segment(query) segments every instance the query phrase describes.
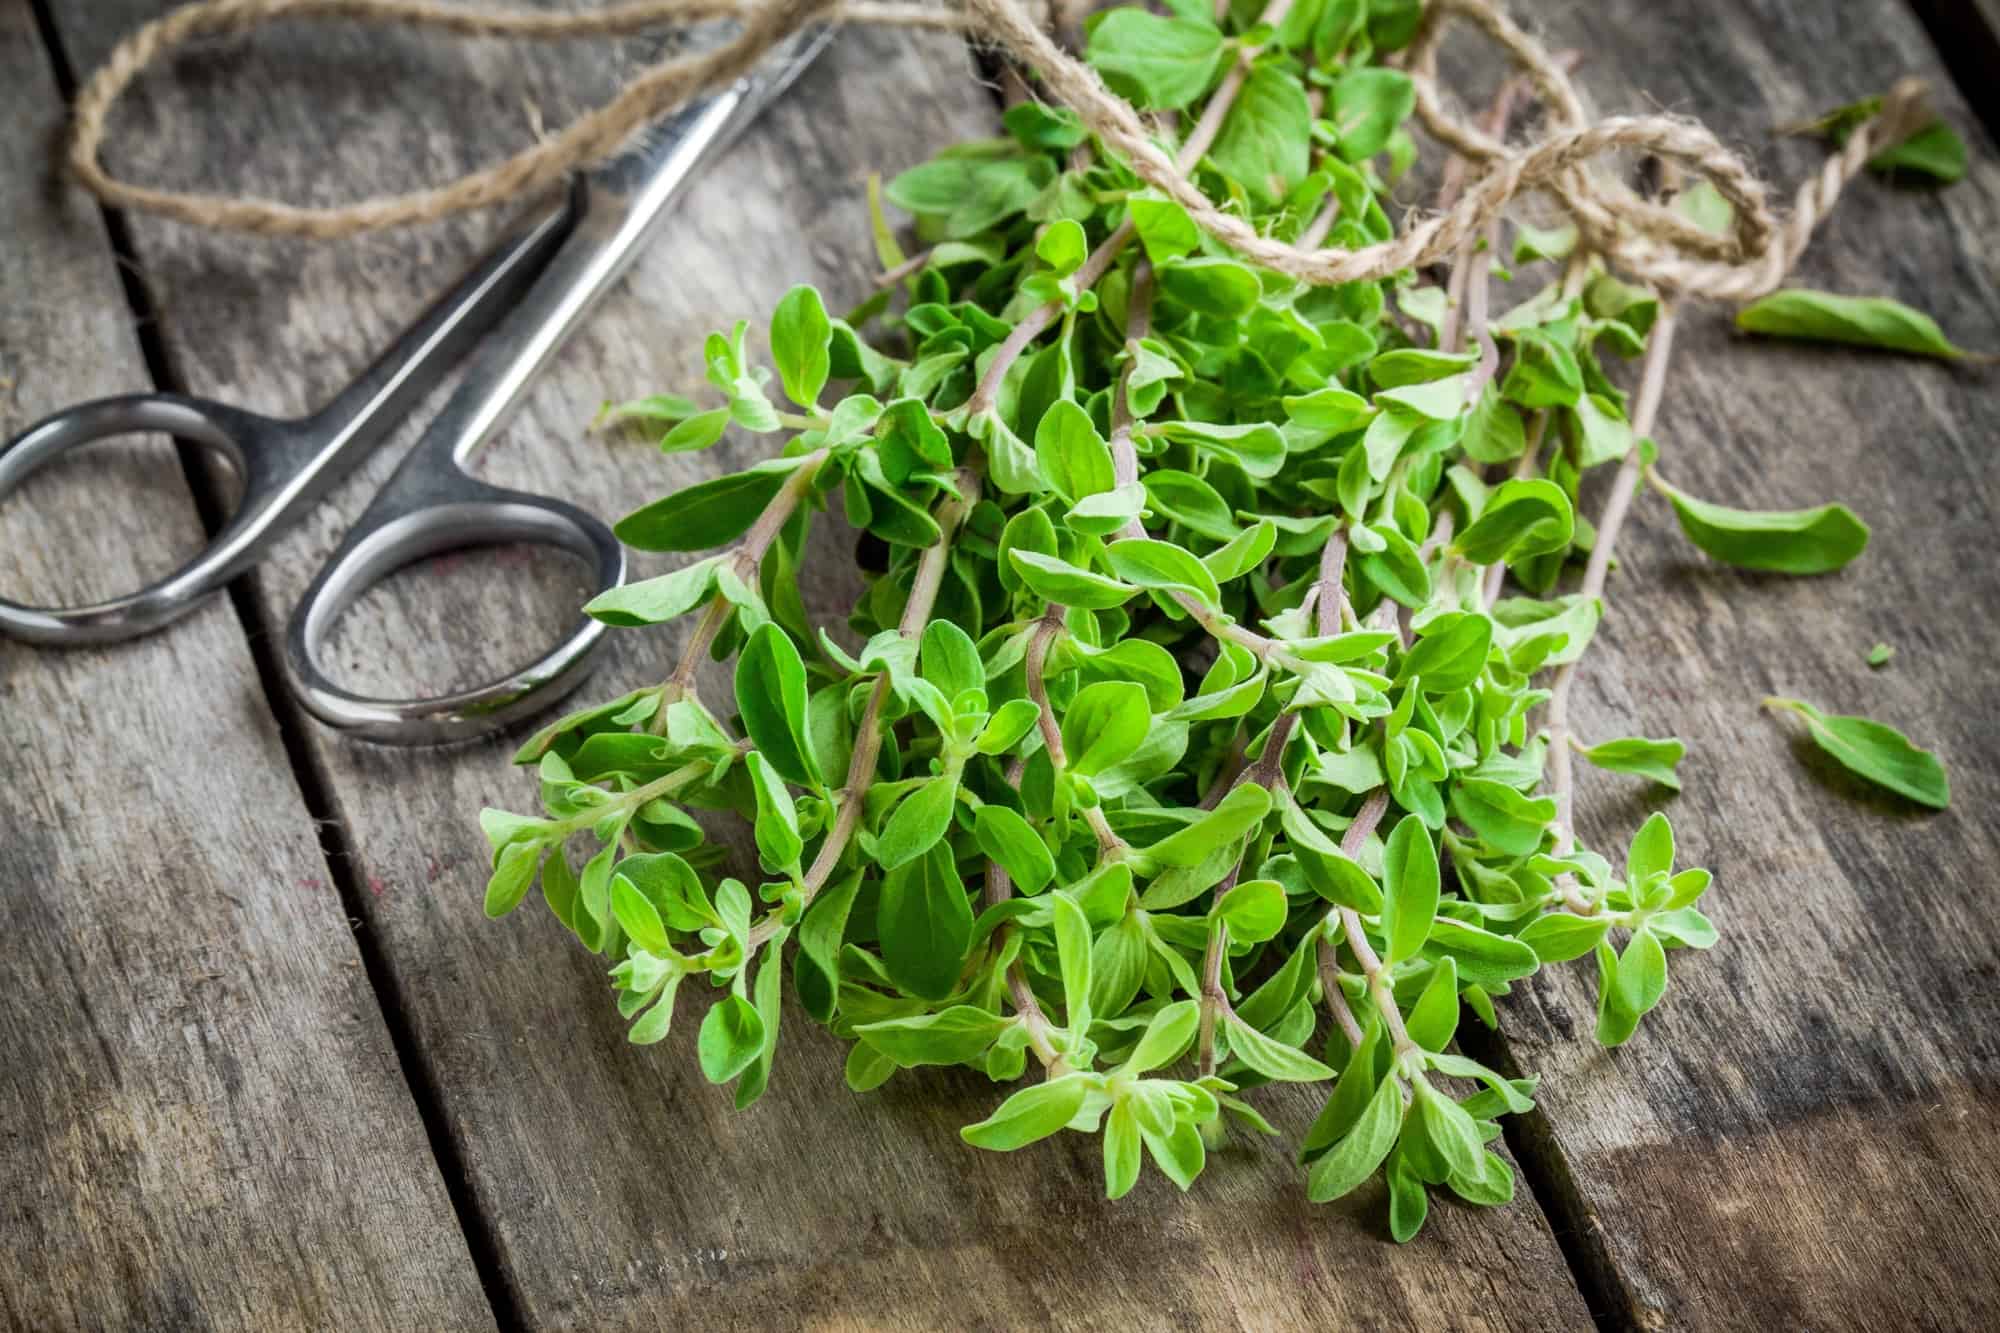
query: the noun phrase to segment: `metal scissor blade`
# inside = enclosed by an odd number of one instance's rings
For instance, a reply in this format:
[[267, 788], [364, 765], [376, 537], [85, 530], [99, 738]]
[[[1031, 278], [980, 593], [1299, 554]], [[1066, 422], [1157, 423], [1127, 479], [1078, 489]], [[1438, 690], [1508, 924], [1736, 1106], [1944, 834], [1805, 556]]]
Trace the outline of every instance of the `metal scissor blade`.
[[806, 33], [781, 45], [754, 74], [641, 136], [612, 162], [580, 179], [563, 208], [542, 225], [562, 229], [563, 240], [534, 282], [479, 348], [458, 388], [304, 594], [287, 632], [285, 663], [288, 682], [309, 711], [330, 724], [382, 741], [428, 742], [469, 736], [545, 706], [577, 684], [604, 625], [588, 618], [538, 662], [499, 680], [455, 694], [420, 700], [367, 699], [329, 680], [315, 659], [333, 621], [365, 587], [411, 559], [459, 546], [523, 540], [560, 545], [596, 565], [600, 590], [616, 587], [624, 578], [623, 548], [601, 520], [549, 497], [500, 490], [468, 476], [461, 464], [502, 424], [539, 372], [660, 225], [678, 192], [696, 169], [732, 139], [823, 45], [824, 34]]
[[832, 39], [833, 31], [829, 26], [817, 25], [801, 30], [773, 48], [772, 57], [746, 80], [751, 85], [746, 95], [746, 123], [787, 90], [808, 67]]
[[545, 363], [574, 330], [601, 294], [623, 273], [660, 225], [668, 208], [697, 169], [726, 147], [782, 89], [788, 86], [826, 43], [826, 31], [804, 31], [782, 42], [751, 75], [706, 100], [691, 105], [639, 135], [624, 152], [581, 178], [566, 207], [579, 215], [571, 233], [532, 288], [477, 352], [462, 384], [432, 424], [418, 448], [422, 454], [443, 454], [461, 465], [498, 427]]

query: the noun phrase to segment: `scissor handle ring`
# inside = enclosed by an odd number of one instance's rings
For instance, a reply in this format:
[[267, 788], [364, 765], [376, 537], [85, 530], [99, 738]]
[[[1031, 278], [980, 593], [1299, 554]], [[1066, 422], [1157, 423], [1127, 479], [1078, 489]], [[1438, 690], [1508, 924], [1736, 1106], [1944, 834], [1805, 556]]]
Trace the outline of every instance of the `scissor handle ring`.
[[393, 744], [436, 744], [477, 737], [549, 706], [580, 684], [606, 625], [585, 616], [560, 644], [534, 663], [486, 685], [426, 698], [403, 700], [365, 696], [335, 685], [316, 661], [334, 622], [363, 592], [393, 572], [421, 558], [464, 547], [523, 541], [566, 549], [593, 564], [599, 591], [619, 586], [625, 577], [625, 553], [610, 529], [595, 517], [560, 500], [488, 486], [461, 475], [453, 488], [456, 496], [360, 525], [324, 567], [299, 604], [288, 626], [285, 661], [288, 683], [305, 708], [319, 720], [364, 739]]
[[252, 494], [262, 488], [259, 441], [269, 432], [285, 430], [287, 425], [211, 401], [166, 393], [143, 393], [100, 399], [76, 405], [43, 420], [0, 447], [0, 497], [4, 497], [33, 473], [67, 451], [104, 438], [139, 432], [163, 432], [223, 454], [245, 479], [245, 494], [238, 518], [178, 569], [130, 594], [78, 607], [34, 606], [0, 598], [0, 633], [33, 642], [57, 645], [101, 644], [135, 638], [187, 614], [204, 595], [222, 586], [254, 559], [258, 533], [245, 532], [243, 524], [255, 507]]

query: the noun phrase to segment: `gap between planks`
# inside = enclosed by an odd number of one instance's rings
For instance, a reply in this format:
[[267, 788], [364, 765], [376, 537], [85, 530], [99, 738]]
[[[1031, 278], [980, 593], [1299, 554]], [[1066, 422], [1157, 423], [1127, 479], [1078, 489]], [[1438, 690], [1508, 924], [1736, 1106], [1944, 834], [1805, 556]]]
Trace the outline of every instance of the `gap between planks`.
[[1941, 64], [1945, 67], [1963, 100], [1976, 112], [1990, 137], [2000, 141], [2000, 58], [2000, 0], [1906, 0], [1929, 37]]

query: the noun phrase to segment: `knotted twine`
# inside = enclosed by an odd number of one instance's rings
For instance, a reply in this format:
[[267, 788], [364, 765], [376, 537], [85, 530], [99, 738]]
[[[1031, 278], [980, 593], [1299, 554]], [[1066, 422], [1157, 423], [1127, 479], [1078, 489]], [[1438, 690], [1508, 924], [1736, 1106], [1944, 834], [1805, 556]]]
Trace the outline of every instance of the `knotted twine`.
[[[427, 221], [535, 194], [615, 152], [634, 131], [708, 91], [727, 86], [753, 69], [772, 47], [809, 24], [852, 24], [951, 30], [994, 45], [1035, 75], [1048, 96], [1072, 109], [1104, 145], [1225, 247], [1259, 265], [1315, 285], [1370, 280], [1447, 259], [1526, 190], [1552, 193], [1596, 251], [1628, 275], [1674, 294], [1744, 301], [1779, 286], [1845, 185], [1876, 154], [1900, 142], [1929, 120], [1922, 83], [1906, 80], [1885, 96], [1880, 112], [1798, 189], [1786, 217], [1774, 216], [1761, 181], [1741, 157], [1695, 120], [1662, 114], [1591, 119], [1561, 63], [1488, 0], [1430, 0], [1416, 38], [1400, 57], [1416, 88], [1416, 116], [1435, 138], [1483, 170], [1450, 208], [1383, 242], [1356, 249], [1296, 246], [1261, 234], [1244, 218], [1212, 202], [1179, 170], [1157, 132], [1091, 68], [1055, 44], [1018, 0], [636, 0], [583, 14], [465, 8], [418, 0], [198, 0], [138, 28], [120, 43], [75, 100], [69, 162], [81, 182], [108, 205], [160, 214], [202, 227], [321, 238]], [[109, 114], [118, 97], [145, 68], [188, 41], [241, 34], [281, 18], [344, 19], [458, 34], [542, 40], [624, 35], [660, 25], [732, 20], [740, 25], [734, 40], [711, 50], [673, 55], [644, 68], [613, 99], [532, 147], [443, 185], [324, 209], [152, 187], [117, 179], [100, 162]], [[1446, 107], [1434, 73], [1437, 47], [1450, 21], [1463, 18], [1484, 33], [1523, 74], [1548, 109], [1551, 127], [1539, 140], [1514, 148]], [[1734, 209], [1731, 234], [1711, 233], [1586, 166], [1616, 149], [1647, 152], [1706, 177]]]

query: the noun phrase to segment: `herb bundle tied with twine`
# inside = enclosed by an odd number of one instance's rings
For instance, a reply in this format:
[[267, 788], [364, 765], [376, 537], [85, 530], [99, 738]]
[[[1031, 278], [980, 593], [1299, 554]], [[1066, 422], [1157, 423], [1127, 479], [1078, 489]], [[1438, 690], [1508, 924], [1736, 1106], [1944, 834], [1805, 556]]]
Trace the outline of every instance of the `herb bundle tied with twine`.
[[[702, 1071], [747, 1107], [771, 1080], [788, 969], [799, 1011], [851, 1044], [846, 1079], [859, 1092], [925, 1065], [968, 1065], [1017, 1088], [963, 1137], [1004, 1152], [1068, 1130], [1101, 1136], [1107, 1193], [1131, 1190], [1146, 1159], [1186, 1189], [1226, 1132], [1292, 1136], [1314, 1201], [1384, 1178], [1394, 1237], [1421, 1227], [1433, 1186], [1490, 1206], [1513, 1197], [1513, 1167], [1488, 1146], [1536, 1088], [1455, 1048], [1462, 1012], [1497, 1028], [1505, 995], [1548, 965], [1595, 960], [1598, 1041], [1622, 1046], [1667, 990], [1669, 951], [1712, 947], [1707, 871], [1678, 865], [1670, 820], [1651, 814], [1616, 863], [1577, 839], [1575, 762], [1677, 790], [1680, 740], [1577, 735], [1568, 707], [1635, 497], [1659, 493], [1698, 549], [1733, 566], [1808, 576], [1842, 569], [1870, 534], [1842, 504], [1775, 513], [1704, 501], [1664, 476], [1654, 432], [1680, 309], [1694, 298], [1746, 301], [1745, 329], [1962, 357], [1924, 315], [1892, 302], [1777, 289], [1843, 188], [1867, 166], [1949, 175], [1955, 143], [1910, 83], [1823, 122], [1839, 149], [1779, 214], [1744, 161], [1693, 120], [1661, 115], [1591, 119], [1560, 61], [1486, 0], [1274, 0], [1261, 10], [1189, 0], [1091, 15], [1071, 55], [1018, 3], [637, 3], [579, 15], [453, 9], [412, 0], [205, 0], [137, 31], [78, 98], [72, 164], [107, 202], [210, 226], [323, 237], [435, 218], [546, 188], [810, 23], [868, 23], [958, 30], [1005, 53], [1035, 96], [1006, 111], [1006, 137], [954, 146], [873, 191], [878, 291], [842, 318], [801, 285], [771, 313], [760, 366], [743, 322], [708, 337], [701, 356], [715, 403], [666, 392], [608, 408], [605, 421], [656, 433], [665, 452], [708, 448], [733, 429], [773, 439], [768, 461], [652, 499], [618, 525], [629, 546], [701, 558], [593, 600], [591, 614], [636, 633], [688, 626], [661, 677], [544, 727], [517, 754], [539, 778], [541, 813], [482, 812], [493, 855], [485, 909], [504, 916], [536, 888], [561, 926], [605, 960], [633, 1042], [666, 1039], [685, 992], [710, 992], [695, 1045]], [[235, 33], [280, 16], [353, 18], [489, 35], [553, 38], [727, 19], [731, 41], [648, 67], [612, 102], [505, 162], [435, 189], [327, 210], [193, 195], [117, 181], [97, 161], [110, 105], [147, 63], [194, 37]], [[1943, 766], [1887, 726], [1774, 699], [1846, 766], [1927, 807], [1949, 800]], [[871, 573], [840, 637], [813, 621], [795, 586], [815, 514], [839, 498]], [[1451, 107], [1434, 73], [1440, 37], [1455, 19], [1482, 31], [1516, 70], [1477, 121]], [[1435, 209], [1399, 227], [1386, 204], [1417, 153], [1411, 117], [1451, 154]], [[1649, 198], [1603, 169], [1618, 150], [1666, 163], [1669, 192]], [[1273, 1083], [1321, 1085], [1317, 1117], [1281, 1131]], [[740, 814], [756, 852], [721, 848], [690, 810]], [[1496, 313], [1503, 253], [1548, 284]], [[732, 696], [718, 709], [701, 697], [700, 664], [735, 659]], [[1551, 197], [1564, 225], [1536, 227], [1508, 210], [1527, 191]], [[1513, 103], [1531, 96], [1544, 112], [1538, 139], [1510, 142]], [[1584, 475], [1612, 472], [1594, 522], [1580, 509]], [[907, 254], [882, 200], [911, 216], [918, 250]]]

